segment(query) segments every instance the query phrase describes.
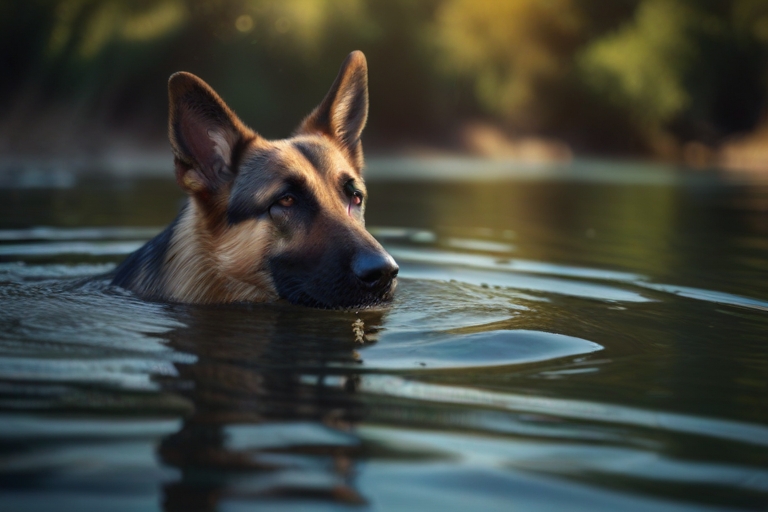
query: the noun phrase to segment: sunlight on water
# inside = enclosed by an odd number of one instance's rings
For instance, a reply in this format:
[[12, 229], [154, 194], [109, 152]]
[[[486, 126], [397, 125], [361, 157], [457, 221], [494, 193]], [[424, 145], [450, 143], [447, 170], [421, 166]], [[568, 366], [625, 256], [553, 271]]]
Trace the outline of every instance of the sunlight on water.
[[384, 368], [393, 369], [414, 367], [429, 368], [451, 368], [497, 366], [527, 363], [594, 352], [603, 349], [600, 345], [585, 340], [567, 336], [536, 331], [514, 330], [492, 330], [485, 332], [452, 336], [436, 333], [406, 331], [409, 336], [404, 336], [395, 329], [392, 336], [384, 335], [377, 344], [361, 353], [366, 368]]
[[[539, 414], [556, 417], [623, 424], [639, 427], [653, 428], [721, 438], [749, 444], [768, 446], [768, 427], [718, 420], [643, 410], [605, 404], [497, 393], [472, 389], [433, 385], [409, 381], [390, 376], [370, 376], [364, 382], [363, 389], [368, 392], [435, 402], [475, 405]], [[762, 479], [767, 485], [768, 480]]]
[[[768, 290], [754, 273], [768, 250], [742, 229], [733, 241], [729, 230], [709, 238], [678, 240], [682, 251], [649, 261], [647, 247], [663, 247], [667, 229], [658, 237], [641, 225], [605, 223], [602, 209], [593, 214], [575, 198], [593, 194], [590, 184], [575, 192], [555, 185], [510, 183], [506, 194], [521, 201], [530, 196], [528, 221], [506, 210], [483, 213], [486, 201], [500, 187], [477, 185], [476, 203], [455, 203], [460, 187], [392, 194], [393, 201], [410, 203], [415, 223], [398, 215], [403, 206], [384, 208], [371, 229], [398, 261], [402, 275], [392, 307], [368, 311], [319, 311], [282, 304], [199, 307], [147, 302], [107, 284], [117, 262], [159, 231], [165, 217], [144, 212], [135, 223], [54, 225], [43, 209], [37, 223], [24, 227], [0, 226], [0, 480], [8, 510], [37, 510], [49, 499], [73, 510], [109, 506], [111, 510], [153, 509], [186, 510], [197, 500], [213, 500], [221, 510], [333, 508], [338, 504], [365, 504], [377, 510], [508, 510], [510, 506], [548, 510], [699, 510], [703, 507], [759, 509], [768, 497], [768, 418], [764, 410]], [[586, 220], [532, 215], [544, 194], [562, 194]], [[692, 214], [688, 231], [699, 233], [707, 212]], [[392, 186], [371, 184], [373, 198]], [[737, 252], [721, 259], [710, 247]], [[607, 193], [603, 208], [616, 204]]]

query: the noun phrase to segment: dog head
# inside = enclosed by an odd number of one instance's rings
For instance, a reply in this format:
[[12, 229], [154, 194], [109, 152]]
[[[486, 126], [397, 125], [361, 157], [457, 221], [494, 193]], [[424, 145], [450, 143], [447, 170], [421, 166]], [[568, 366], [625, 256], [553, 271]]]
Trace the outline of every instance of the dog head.
[[245, 126], [210, 87], [196, 76], [183, 72], [174, 74], [169, 81], [170, 110], [169, 135], [174, 154], [177, 181], [191, 196], [199, 222], [197, 228], [217, 269], [234, 281], [273, 288], [275, 294], [294, 303], [316, 307], [337, 308], [369, 307], [390, 300], [395, 286], [398, 267], [394, 260], [365, 229], [364, 218], [367, 195], [362, 175], [363, 157], [360, 139], [368, 114], [367, 63], [362, 52], [353, 52], [345, 60], [330, 90], [317, 108], [306, 117], [291, 138], [273, 141], [267, 140]]

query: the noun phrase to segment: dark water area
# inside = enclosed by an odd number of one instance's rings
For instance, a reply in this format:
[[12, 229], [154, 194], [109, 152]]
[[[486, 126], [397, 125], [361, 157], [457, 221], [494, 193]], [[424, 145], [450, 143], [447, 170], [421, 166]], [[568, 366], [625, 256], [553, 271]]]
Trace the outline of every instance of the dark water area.
[[174, 218], [183, 197], [172, 180], [158, 177], [67, 176], [50, 181], [17, 173], [0, 187], [0, 510], [51, 510], [221, 510], [766, 510], [768, 506], [768, 185], [732, 182], [714, 173], [659, 169], [636, 172], [626, 165], [583, 162], [571, 174], [516, 170], [502, 178], [477, 163], [474, 179], [435, 179], [442, 170], [394, 161], [374, 168], [369, 181], [368, 227], [400, 263], [401, 277], [393, 306], [375, 311], [322, 311], [281, 304], [205, 307], [145, 302], [100, 277]]

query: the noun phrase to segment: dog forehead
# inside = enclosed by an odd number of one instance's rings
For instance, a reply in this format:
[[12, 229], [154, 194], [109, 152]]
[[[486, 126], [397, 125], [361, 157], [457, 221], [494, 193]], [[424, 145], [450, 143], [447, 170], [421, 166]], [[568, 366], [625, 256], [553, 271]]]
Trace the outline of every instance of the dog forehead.
[[235, 179], [231, 187], [228, 209], [231, 218], [239, 218], [253, 210], [267, 207], [270, 202], [274, 200], [274, 195], [284, 188], [285, 183], [299, 184], [312, 193], [318, 201], [323, 203], [332, 202], [340, 190], [339, 185], [345, 176], [352, 177], [356, 175], [351, 165], [338, 148], [321, 136], [298, 136], [293, 138], [274, 141], [261, 140], [245, 149], [240, 159]]
[[269, 177], [278, 178], [284, 175], [301, 176], [308, 181], [324, 181], [329, 178], [335, 182], [335, 178], [343, 172], [352, 173], [352, 167], [338, 148], [324, 137], [316, 136], [300, 136], [293, 138], [269, 142], [269, 144], [256, 146], [247, 151], [242, 160], [238, 174], [245, 176], [259, 174]]
[[286, 140], [292, 152], [297, 151], [304, 160], [310, 164], [315, 171], [321, 176], [328, 177], [335, 176], [342, 172], [352, 172], [353, 170], [350, 164], [344, 155], [337, 146], [324, 137], [320, 136], [301, 136]]

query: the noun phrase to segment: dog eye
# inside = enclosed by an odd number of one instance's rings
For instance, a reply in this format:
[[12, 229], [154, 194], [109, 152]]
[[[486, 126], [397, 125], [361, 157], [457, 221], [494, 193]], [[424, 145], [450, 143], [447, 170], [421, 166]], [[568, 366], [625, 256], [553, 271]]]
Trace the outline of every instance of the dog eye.
[[290, 207], [294, 205], [296, 200], [294, 196], [290, 195], [287, 195], [282, 197], [276, 202], [281, 206], [284, 207]]
[[362, 192], [356, 189], [355, 185], [354, 180], [349, 180], [344, 184], [344, 188], [345, 192], [350, 198], [350, 204], [355, 206], [359, 206], [363, 203], [364, 197]]

